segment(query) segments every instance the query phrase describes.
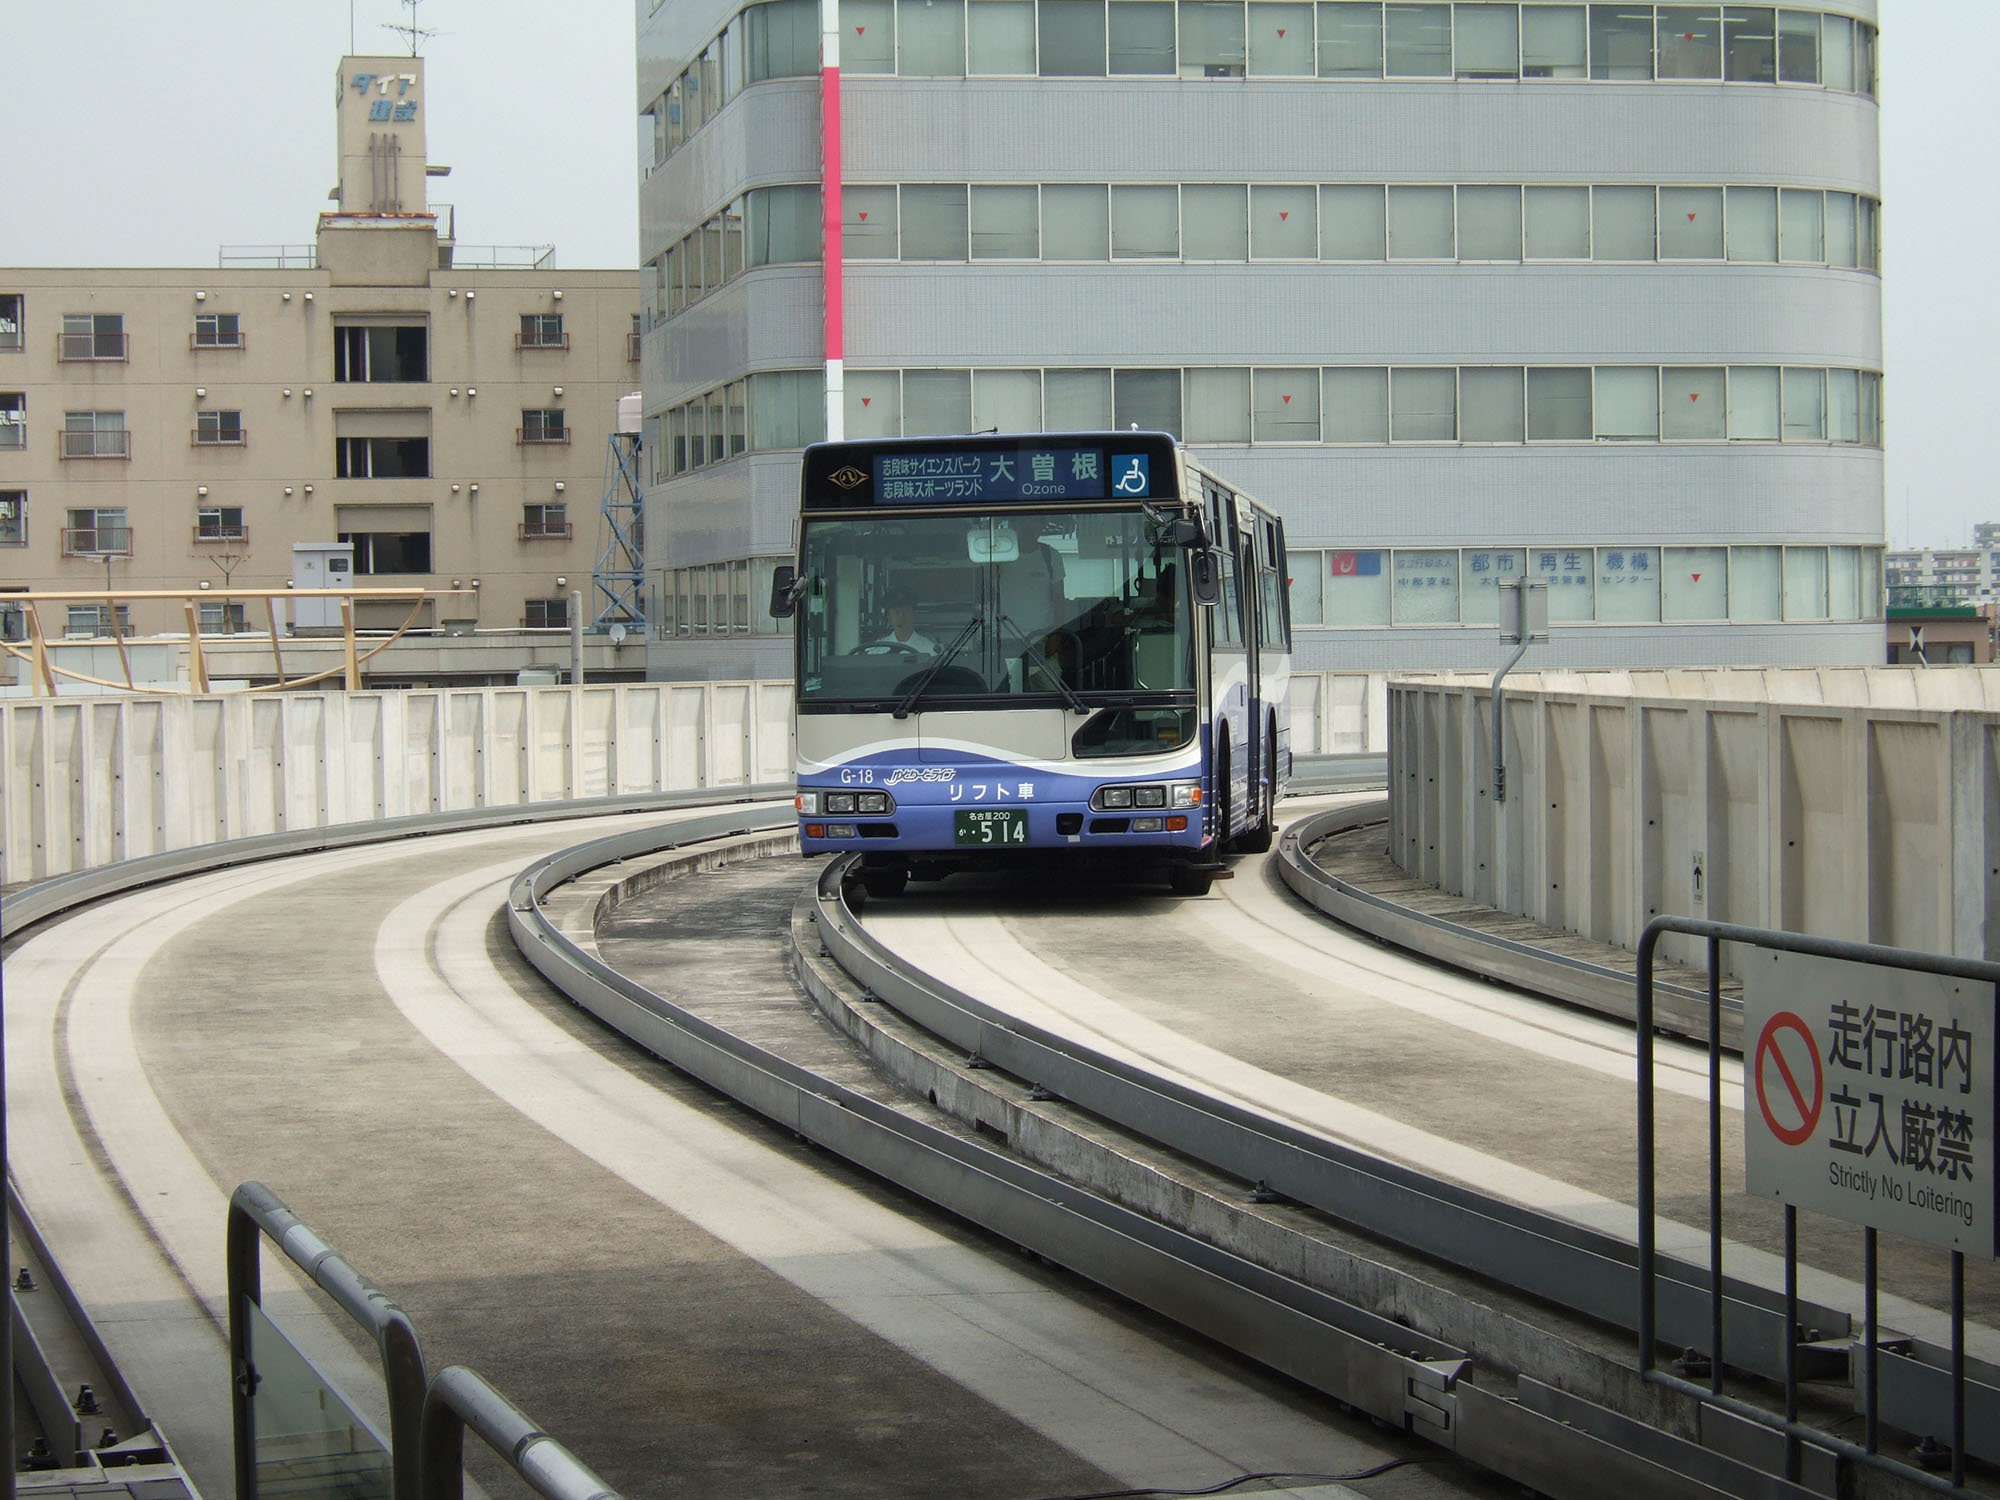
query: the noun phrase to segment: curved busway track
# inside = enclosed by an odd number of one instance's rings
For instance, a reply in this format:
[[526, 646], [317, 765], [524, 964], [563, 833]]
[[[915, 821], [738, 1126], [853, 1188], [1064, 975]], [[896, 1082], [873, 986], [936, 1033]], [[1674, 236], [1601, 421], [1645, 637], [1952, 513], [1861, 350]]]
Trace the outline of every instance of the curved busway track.
[[1018, 1158], [886, 1106], [805, 1070], [682, 1009], [604, 964], [567, 938], [541, 908], [545, 894], [586, 871], [648, 852], [640, 835], [588, 844], [532, 865], [516, 880], [509, 897], [509, 926], [527, 959], [570, 998], [654, 1054], [811, 1141], [1015, 1243], [1386, 1422], [1453, 1444], [1454, 1432], [1422, 1423], [1440, 1408], [1419, 1393], [1442, 1397], [1465, 1367], [1464, 1354], [1440, 1341], [1312, 1289], [1088, 1192]]
[[[1328, 872], [1310, 856], [1314, 846], [1325, 839], [1387, 822], [1387, 802], [1373, 802], [1309, 816], [1284, 831], [1278, 851], [1278, 872], [1288, 888], [1302, 900], [1337, 921], [1432, 961], [1453, 966], [1630, 1023], [1637, 1013], [1631, 973], [1537, 947], [1398, 905]], [[1661, 981], [1655, 985], [1655, 1010], [1661, 1029], [1705, 1042], [1708, 1030], [1707, 994]], [[1740, 1053], [1741, 998], [1724, 995], [1722, 1032], [1724, 1049]]]
[[[1697, 1474], [1732, 1487], [1764, 1477], [1523, 1375], [1512, 1398], [1465, 1380], [1472, 1364], [1460, 1349], [1098, 1195], [1021, 1158], [853, 1092], [703, 1020], [614, 970], [565, 936], [542, 908], [543, 895], [591, 870], [646, 853], [644, 836], [624, 836], [567, 851], [524, 870], [509, 892], [509, 925], [527, 959], [574, 1001], [655, 1054], [817, 1144], [983, 1227], [1363, 1411], [1554, 1496], [1600, 1494], [1609, 1483], [1647, 1494], [1711, 1494]], [[852, 862], [836, 859], [821, 873], [809, 922], [794, 922], [802, 982], [824, 1003], [805, 944], [816, 929], [829, 954], [876, 998], [930, 1013], [970, 1054], [1025, 1079], [1068, 1080], [1075, 1093], [1102, 1097], [1107, 1115], [1145, 1116], [1160, 1093], [1152, 1080], [1054, 1051], [1023, 1055], [1009, 1041], [1036, 1044], [1027, 1033], [938, 997], [943, 988], [875, 952], [839, 894]], [[1404, 1194], [1395, 1205], [1453, 1226], [1455, 1256], [1518, 1210], [1494, 1204], [1501, 1217], [1483, 1222], [1450, 1213], [1452, 1188], [1424, 1203], [1436, 1183], [1389, 1168]], [[1212, 1115], [1193, 1124], [1208, 1157], [1228, 1156], [1244, 1125]], [[1745, 1327], [1768, 1317], [1761, 1305], [1731, 1311]], [[1694, 1318], [1705, 1309], [1670, 1295], [1664, 1301]], [[1369, 1185], [1356, 1174], [1348, 1181], [1360, 1193]]]
[[[90, 1343], [94, 1319], [84, 1310], [102, 1300], [122, 1310], [98, 1332], [97, 1344], [112, 1373], [93, 1384], [111, 1396], [135, 1386], [154, 1391], [153, 1411], [181, 1463], [210, 1474], [229, 1472], [226, 1437], [218, 1449], [211, 1440], [218, 1417], [201, 1386], [183, 1380], [187, 1358], [224, 1357], [217, 1333], [226, 1321], [220, 1285], [187, 1270], [176, 1249], [221, 1233], [222, 1213], [188, 1226], [177, 1213], [173, 1231], [164, 1233], [151, 1216], [160, 1210], [150, 1196], [142, 1202], [149, 1231], [85, 1229], [79, 1241], [76, 1226], [128, 1222], [122, 1205], [137, 1203], [128, 1189], [94, 1171], [80, 1177], [72, 1164], [102, 1150], [83, 1135], [51, 1138], [42, 1127], [53, 1114], [71, 1131], [79, 1106], [49, 1078], [11, 1077], [8, 1104], [12, 1187], [48, 1189], [41, 1202], [61, 1204], [46, 1248], [31, 1234], [23, 1247], [43, 1256], [60, 1251], [61, 1263], [49, 1261], [49, 1286], [74, 1287], [77, 1336]], [[11, 983], [17, 953], [58, 919], [92, 905], [254, 865], [417, 838], [580, 819], [674, 811], [762, 800], [762, 810], [738, 807], [710, 825], [790, 819], [790, 808], [771, 802], [789, 793], [790, 785], [761, 785], [503, 806], [298, 830], [192, 847], [46, 880], [10, 893], [0, 914]], [[301, 1286], [278, 1293], [315, 1358], [381, 1422], [387, 1411], [367, 1395], [377, 1385], [375, 1374]], [[36, 1024], [25, 994], [9, 994], [8, 1030]], [[38, 1037], [15, 1058], [10, 1075], [46, 1043]], [[93, 930], [92, 945], [112, 942], [116, 935]]]
[[[1427, 1256], [1437, 1258], [1616, 1327], [1635, 1329], [1638, 1300], [1636, 1253], [1628, 1242], [1372, 1156], [1156, 1075], [995, 1010], [934, 978], [910, 971], [859, 921], [842, 897], [837, 865], [822, 875], [817, 898], [819, 932], [837, 963], [913, 1023], [1003, 1071], [1034, 1082], [1058, 1097], [1223, 1172]], [[1750, 1282], [1730, 1282], [1726, 1326], [1732, 1363], [1774, 1377], [1782, 1373], [1783, 1297]], [[1662, 1338], [1692, 1346], [1706, 1337], [1709, 1315], [1704, 1270], [1663, 1261], [1659, 1301]], [[1808, 1305], [1801, 1314], [1821, 1329], [1846, 1329], [1846, 1313]]]

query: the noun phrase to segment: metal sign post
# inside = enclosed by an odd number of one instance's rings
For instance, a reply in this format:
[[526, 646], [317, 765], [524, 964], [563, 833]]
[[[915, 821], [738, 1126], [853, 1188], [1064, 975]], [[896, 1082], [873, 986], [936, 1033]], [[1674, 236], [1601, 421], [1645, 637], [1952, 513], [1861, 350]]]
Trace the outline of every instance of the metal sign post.
[[1549, 642], [1547, 581], [1515, 577], [1498, 582], [1501, 643], [1517, 647], [1492, 680], [1493, 800], [1497, 803], [1506, 801], [1501, 682], [1518, 662], [1529, 645]]

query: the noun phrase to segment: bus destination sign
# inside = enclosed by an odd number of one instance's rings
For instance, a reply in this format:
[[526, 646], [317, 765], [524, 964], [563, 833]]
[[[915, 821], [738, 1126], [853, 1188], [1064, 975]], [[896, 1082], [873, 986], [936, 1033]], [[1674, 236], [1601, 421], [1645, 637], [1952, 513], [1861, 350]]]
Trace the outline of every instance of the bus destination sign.
[[[1020, 500], [1101, 500], [1115, 493], [1136, 498], [1150, 495], [1148, 455], [1110, 455], [1102, 448], [1053, 447], [1024, 449], [940, 450], [877, 453], [873, 458], [876, 503], [886, 505], [946, 504]], [[1137, 477], [1124, 473], [1135, 468]]]

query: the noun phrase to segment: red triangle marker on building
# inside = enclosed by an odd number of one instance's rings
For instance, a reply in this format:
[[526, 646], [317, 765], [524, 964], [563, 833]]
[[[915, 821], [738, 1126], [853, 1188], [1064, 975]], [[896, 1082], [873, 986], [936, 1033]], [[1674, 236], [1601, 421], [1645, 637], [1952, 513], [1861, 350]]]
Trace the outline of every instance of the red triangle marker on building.
[[1288, 404], [1292, 398], [1291, 394], [1283, 394], [1281, 398], [1283, 403]]
[[1701, 577], [1700, 573], [1696, 572], [1691, 574], [1691, 580], [1698, 583]]
[[1696, 213], [1691, 211], [1687, 215], [1689, 222], [1694, 222], [1696, 218]]
[[856, 28], [857, 36], [859, 36], [865, 33], [865, 26], [858, 25]]
[[859, 219], [864, 222], [868, 217], [867, 211], [859, 211]]
[[1690, 392], [1690, 402], [1698, 402], [1699, 396], [1699, 392]]
[[1286, 28], [1278, 28], [1276, 34], [1281, 40], [1286, 34]]
[[1289, 219], [1288, 211], [1280, 211], [1281, 222]]
[[873, 399], [868, 397], [863, 397], [861, 400], [864, 407], [868, 406]]

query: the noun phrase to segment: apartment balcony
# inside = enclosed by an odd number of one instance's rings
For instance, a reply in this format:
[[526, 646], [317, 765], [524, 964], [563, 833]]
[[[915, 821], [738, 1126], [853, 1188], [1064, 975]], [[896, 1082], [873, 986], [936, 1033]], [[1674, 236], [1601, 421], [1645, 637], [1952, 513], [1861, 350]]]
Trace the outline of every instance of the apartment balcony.
[[192, 528], [192, 540], [198, 544], [248, 543], [248, 524], [223, 524], [198, 524]]
[[515, 346], [517, 350], [540, 349], [556, 349], [567, 350], [570, 346], [570, 335], [566, 332], [555, 334], [546, 334], [517, 332], [515, 336]]
[[129, 431], [76, 431], [64, 430], [61, 434], [61, 458], [66, 459], [107, 459], [130, 460]]
[[517, 530], [518, 538], [523, 541], [556, 540], [567, 541], [573, 537], [573, 522], [521, 522]]
[[517, 428], [517, 444], [522, 445], [569, 444], [571, 440], [572, 429], [565, 427], [558, 428], [544, 427]]
[[65, 528], [62, 533], [62, 550], [65, 557], [132, 556], [131, 531], [129, 527], [96, 527], [92, 528]]
[[95, 333], [63, 333], [58, 335], [58, 362], [121, 362], [129, 360], [129, 334], [99, 332]]

